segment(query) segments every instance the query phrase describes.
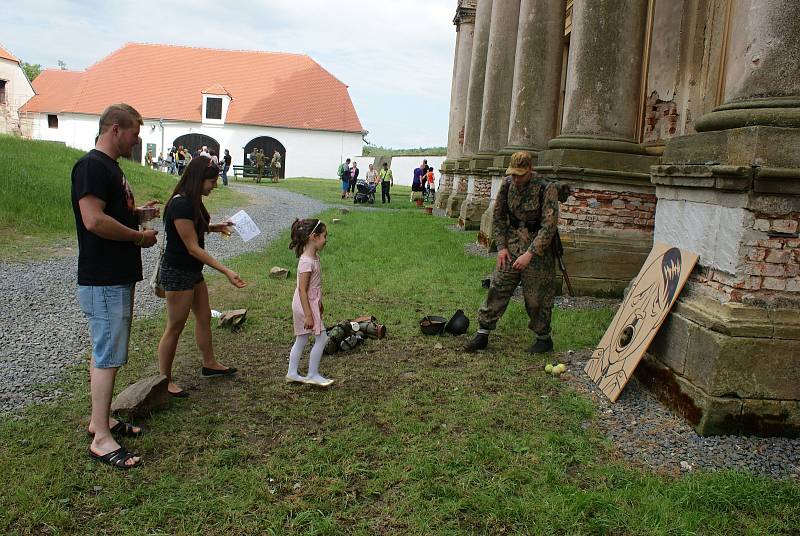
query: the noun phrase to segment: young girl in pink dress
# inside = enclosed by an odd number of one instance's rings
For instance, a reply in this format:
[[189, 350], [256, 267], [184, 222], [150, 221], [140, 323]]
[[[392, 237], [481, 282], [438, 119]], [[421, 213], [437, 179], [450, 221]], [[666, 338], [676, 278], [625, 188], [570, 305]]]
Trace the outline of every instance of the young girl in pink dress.
[[[322, 322], [323, 305], [322, 300], [322, 286], [319, 253], [325, 246], [327, 239], [326, 225], [317, 219], [301, 219], [294, 222], [291, 229], [291, 239], [289, 248], [294, 250], [299, 259], [297, 271], [297, 285], [292, 302], [295, 342], [290, 352], [289, 365], [286, 377], [286, 382], [297, 382], [326, 387], [335, 381], [319, 374], [318, 367], [328, 338]], [[310, 335], [314, 334], [315, 341], [310, 353], [307, 376], [301, 376], [298, 372], [299, 362]]]

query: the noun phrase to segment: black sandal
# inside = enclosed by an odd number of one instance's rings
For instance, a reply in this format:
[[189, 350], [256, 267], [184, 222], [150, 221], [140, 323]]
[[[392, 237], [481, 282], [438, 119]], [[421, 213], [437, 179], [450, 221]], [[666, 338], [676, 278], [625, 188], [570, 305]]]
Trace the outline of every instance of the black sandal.
[[95, 453], [89, 447], [88, 451], [91, 458], [102, 463], [106, 464], [121, 470], [125, 470], [142, 465], [142, 460], [141, 459], [133, 464], [128, 464], [125, 462], [137, 456], [130, 452], [125, 447], [121, 447], [102, 456]]
[[[132, 425], [122, 421], [118, 421], [110, 430], [113, 435], [124, 437], [133, 437], [131, 438], [141, 437], [144, 433], [144, 429], [141, 427]], [[94, 437], [94, 432], [87, 431], [87, 435]], [[135, 428], [139, 428], [139, 432], [135, 431]]]

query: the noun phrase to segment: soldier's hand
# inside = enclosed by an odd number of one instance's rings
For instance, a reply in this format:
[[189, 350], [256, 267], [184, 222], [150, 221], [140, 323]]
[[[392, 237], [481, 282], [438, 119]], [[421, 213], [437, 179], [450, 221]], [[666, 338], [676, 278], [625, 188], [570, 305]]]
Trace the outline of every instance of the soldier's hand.
[[524, 270], [529, 264], [533, 256], [533, 255], [530, 251], [526, 251], [525, 253], [518, 257], [516, 261], [512, 265], [513, 269], [520, 271]]
[[507, 249], [503, 248], [498, 251], [496, 266], [497, 269], [505, 269], [511, 262], [512, 257]]

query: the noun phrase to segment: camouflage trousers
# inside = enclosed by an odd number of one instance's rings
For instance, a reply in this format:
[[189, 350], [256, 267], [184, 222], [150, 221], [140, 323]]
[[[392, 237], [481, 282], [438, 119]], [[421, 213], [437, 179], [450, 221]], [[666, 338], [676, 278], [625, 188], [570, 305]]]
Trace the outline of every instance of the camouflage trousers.
[[527, 267], [521, 271], [514, 270], [511, 265], [517, 256], [512, 253], [513, 260], [503, 269], [496, 269], [492, 275], [490, 287], [486, 298], [478, 312], [478, 323], [480, 328], [491, 330], [495, 329], [497, 321], [502, 317], [517, 286], [522, 283], [525, 306], [529, 319], [529, 329], [542, 336], [549, 334], [551, 329], [551, 316], [556, 292], [555, 283], [555, 260], [552, 252], [549, 248], [544, 256], [534, 255]]

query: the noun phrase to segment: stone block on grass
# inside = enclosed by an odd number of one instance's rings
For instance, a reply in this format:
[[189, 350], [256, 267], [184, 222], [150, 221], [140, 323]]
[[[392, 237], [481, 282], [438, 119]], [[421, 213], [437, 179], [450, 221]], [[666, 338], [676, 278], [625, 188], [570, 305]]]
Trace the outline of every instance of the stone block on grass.
[[168, 406], [170, 400], [170, 396], [167, 389], [168, 381], [166, 375], [156, 375], [141, 380], [129, 386], [119, 393], [112, 403], [111, 408], [112, 413], [122, 415], [128, 418], [142, 418]]
[[284, 268], [275, 266], [270, 269], [269, 277], [275, 279], [287, 279], [290, 273], [289, 269]]

